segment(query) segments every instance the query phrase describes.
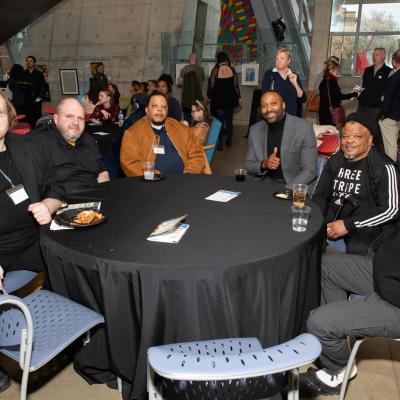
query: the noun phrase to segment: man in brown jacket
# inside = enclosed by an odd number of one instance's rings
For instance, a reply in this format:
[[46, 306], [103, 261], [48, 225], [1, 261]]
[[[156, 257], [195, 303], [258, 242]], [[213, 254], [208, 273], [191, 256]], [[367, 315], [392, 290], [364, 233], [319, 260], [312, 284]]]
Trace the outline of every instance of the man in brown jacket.
[[181, 123], [171, 118], [167, 117], [168, 111], [167, 100], [165, 96], [156, 92], [150, 95], [149, 101], [146, 111], [146, 116], [141, 119], [131, 126], [125, 133], [122, 141], [120, 157], [121, 166], [124, 172], [128, 176], [140, 176], [144, 174], [143, 162], [155, 162], [155, 169], [163, 174], [168, 173], [201, 173], [205, 166], [205, 159], [204, 152], [198, 140], [192, 133], [190, 129]]

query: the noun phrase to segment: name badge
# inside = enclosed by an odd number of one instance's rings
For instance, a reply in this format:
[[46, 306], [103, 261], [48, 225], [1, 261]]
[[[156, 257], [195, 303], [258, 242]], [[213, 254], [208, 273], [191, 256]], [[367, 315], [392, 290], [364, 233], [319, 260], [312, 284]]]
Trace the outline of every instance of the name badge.
[[17, 205], [28, 199], [29, 199], [29, 197], [24, 188], [22, 184], [21, 184], [7, 190], [6, 191], [7, 195], [8, 195], [15, 205]]
[[165, 147], [162, 145], [155, 145], [153, 148], [154, 155], [155, 154], [165, 154]]
[[382, 79], [382, 76], [380, 75], [379, 74], [378, 79]]

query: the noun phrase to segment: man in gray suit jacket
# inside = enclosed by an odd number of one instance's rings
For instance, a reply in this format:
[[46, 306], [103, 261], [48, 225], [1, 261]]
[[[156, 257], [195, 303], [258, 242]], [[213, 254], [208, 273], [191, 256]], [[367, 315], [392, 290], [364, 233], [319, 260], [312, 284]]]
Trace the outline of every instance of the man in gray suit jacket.
[[265, 175], [276, 182], [283, 183], [289, 188], [295, 183], [313, 184], [317, 175], [317, 148], [315, 136], [311, 125], [303, 119], [285, 113], [285, 104], [280, 94], [275, 91], [268, 91], [261, 96], [260, 105], [262, 120], [251, 127], [249, 135], [248, 149], [246, 158], [245, 167], [250, 175]]

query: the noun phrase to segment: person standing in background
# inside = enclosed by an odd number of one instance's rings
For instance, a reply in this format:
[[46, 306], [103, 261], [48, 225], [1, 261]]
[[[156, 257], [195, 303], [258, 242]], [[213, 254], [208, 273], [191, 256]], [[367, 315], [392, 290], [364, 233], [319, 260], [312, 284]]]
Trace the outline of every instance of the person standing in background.
[[27, 84], [25, 103], [25, 107], [26, 121], [31, 125], [32, 129], [35, 128], [37, 120], [42, 117], [42, 95], [46, 88], [46, 84], [45, 79], [42, 72], [36, 69], [36, 58], [33, 56], [26, 57], [26, 61], [25, 80]]
[[[373, 64], [365, 69], [362, 77], [361, 92], [358, 98], [359, 103], [357, 111], [366, 113], [370, 115], [375, 119], [377, 119], [383, 103], [383, 96], [389, 73], [391, 72], [391, 68], [385, 64], [386, 52], [384, 48], [375, 48], [372, 56]], [[379, 131], [378, 135], [374, 135], [374, 144], [379, 148], [383, 148], [382, 136]]]
[[267, 70], [264, 74], [262, 82], [262, 94], [269, 90], [275, 90], [281, 94], [286, 105], [286, 112], [289, 114], [301, 117], [302, 105], [306, 100], [306, 96], [302, 86], [301, 80], [297, 74], [293, 73], [289, 66], [291, 62], [291, 56], [289, 50], [285, 48], [277, 49], [275, 56], [275, 67], [271, 70]]
[[26, 86], [24, 83], [25, 79], [25, 75], [23, 66], [19, 64], [14, 64], [9, 73], [8, 86], [12, 93], [12, 102], [18, 116], [25, 113], [25, 109]]
[[183, 85], [182, 92], [182, 107], [184, 118], [186, 121], [190, 123], [192, 119], [191, 112], [191, 108], [196, 100], [203, 101], [202, 86], [205, 77], [204, 70], [197, 62], [198, 62], [196, 53], [191, 53], [188, 62], [190, 63], [181, 70], [180, 75], [177, 80], [177, 85]]
[[[211, 99], [211, 113], [222, 122], [222, 126], [225, 126], [226, 138], [225, 144], [230, 148], [232, 144], [233, 124], [233, 112], [235, 107], [239, 106], [239, 102], [241, 97], [239, 85], [238, 76], [234, 68], [230, 64], [230, 60], [225, 52], [219, 52], [217, 55], [217, 62], [210, 75], [208, 82], [207, 96]], [[223, 151], [223, 130], [219, 137], [218, 150]]]

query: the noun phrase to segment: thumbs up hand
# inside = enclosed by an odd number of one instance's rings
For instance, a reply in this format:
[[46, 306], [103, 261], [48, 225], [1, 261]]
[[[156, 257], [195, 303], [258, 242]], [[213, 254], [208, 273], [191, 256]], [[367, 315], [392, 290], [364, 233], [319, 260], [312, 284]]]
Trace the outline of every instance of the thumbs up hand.
[[279, 168], [280, 164], [280, 159], [278, 156], [278, 149], [279, 148], [275, 147], [272, 154], [269, 155], [262, 163], [262, 167], [265, 169], [272, 170], [276, 170]]

